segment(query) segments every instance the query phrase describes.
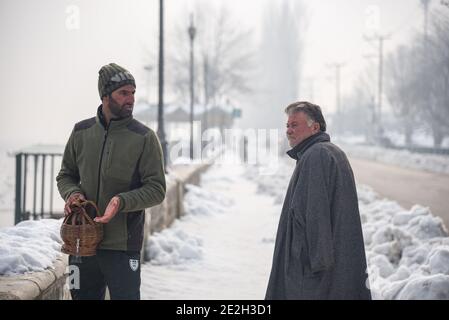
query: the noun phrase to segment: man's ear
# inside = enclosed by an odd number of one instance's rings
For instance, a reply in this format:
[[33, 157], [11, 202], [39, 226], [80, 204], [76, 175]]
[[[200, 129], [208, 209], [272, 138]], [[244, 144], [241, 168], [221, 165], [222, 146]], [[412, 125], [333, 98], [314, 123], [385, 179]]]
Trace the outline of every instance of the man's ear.
[[320, 131], [320, 124], [316, 122], [314, 123], [313, 124], [313, 131], [316, 133]]
[[104, 105], [108, 105], [109, 103], [109, 96], [108, 95], [104, 96], [101, 100], [102, 100], [102, 104]]

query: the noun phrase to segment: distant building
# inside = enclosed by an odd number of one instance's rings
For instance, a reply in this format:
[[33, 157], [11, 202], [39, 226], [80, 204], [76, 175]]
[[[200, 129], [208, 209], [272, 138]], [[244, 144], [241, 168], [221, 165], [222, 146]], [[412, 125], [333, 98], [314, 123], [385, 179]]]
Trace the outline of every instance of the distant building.
[[[196, 125], [193, 130], [198, 130], [198, 125], [201, 124], [201, 132], [208, 128], [218, 128], [222, 131], [227, 128], [232, 128], [234, 124], [234, 117], [240, 113], [232, 105], [209, 107], [207, 109], [202, 105], [194, 105], [194, 121]], [[168, 141], [174, 141], [184, 139], [190, 135], [190, 105], [182, 105], [166, 104], [164, 108], [164, 116], [166, 136]], [[157, 104], [149, 104], [141, 99], [135, 106], [134, 117], [156, 131], [157, 127], [158, 108]]]

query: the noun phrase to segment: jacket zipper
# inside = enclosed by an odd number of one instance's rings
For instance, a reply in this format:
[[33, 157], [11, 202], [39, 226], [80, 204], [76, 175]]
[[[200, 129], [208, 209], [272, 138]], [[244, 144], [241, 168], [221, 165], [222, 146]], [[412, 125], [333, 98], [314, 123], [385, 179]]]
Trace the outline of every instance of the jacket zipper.
[[101, 170], [103, 158], [104, 151], [107, 139], [110, 122], [107, 126], [106, 131], [104, 135], [103, 143], [101, 152], [99, 165], [98, 172], [98, 178], [96, 198], [96, 204], [99, 205], [99, 196], [101, 180]]

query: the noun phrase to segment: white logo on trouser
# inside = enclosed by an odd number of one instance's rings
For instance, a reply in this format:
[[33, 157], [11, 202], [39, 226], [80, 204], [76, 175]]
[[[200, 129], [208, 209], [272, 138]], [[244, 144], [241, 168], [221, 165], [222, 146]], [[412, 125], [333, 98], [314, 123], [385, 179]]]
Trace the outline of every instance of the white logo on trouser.
[[139, 260], [135, 259], [129, 259], [129, 264], [132, 271], [136, 271], [138, 269], [139, 265]]

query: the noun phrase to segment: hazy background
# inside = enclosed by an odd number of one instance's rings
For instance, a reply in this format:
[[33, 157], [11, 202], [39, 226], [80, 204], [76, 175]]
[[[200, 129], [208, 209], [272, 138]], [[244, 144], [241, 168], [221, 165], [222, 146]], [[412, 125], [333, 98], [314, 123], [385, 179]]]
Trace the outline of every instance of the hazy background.
[[[1, 96], [0, 143], [23, 145], [38, 143], [53, 143], [64, 144], [75, 122], [93, 116], [100, 102], [97, 87], [98, 71], [103, 64], [115, 62], [129, 69], [137, 79], [137, 97], [157, 102], [157, 67], [148, 74], [144, 69], [145, 65], [157, 66], [159, 1], [153, 0], [94, 0], [65, 1], [61, 0], [1, 0], [0, 5], [0, 37], [1, 41], [0, 68], [2, 75], [0, 79]], [[341, 71], [342, 95], [350, 91], [357, 79], [359, 72], [368, 65], [377, 63], [375, 59], [365, 59], [364, 55], [377, 54], [377, 46], [364, 40], [362, 35], [377, 32], [391, 35], [391, 39], [385, 42], [385, 55], [400, 44], [411, 41], [411, 34], [423, 28], [423, 13], [418, 0], [307, 0], [301, 1], [267, 0], [220, 0], [198, 1], [165, 1], [166, 56], [173, 55], [188, 47], [187, 26], [189, 13], [203, 8], [202, 14], [207, 16], [209, 11], [219, 12], [225, 8], [235, 30], [249, 30], [251, 39], [242, 49], [250, 51], [253, 58], [251, 76], [252, 91], [245, 94], [230, 94], [226, 98], [243, 110], [243, 117], [239, 122], [240, 126], [275, 128], [284, 126], [283, 110], [286, 104], [295, 100], [310, 99], [322, 106], [326, 115], [335, 111], [335, 71], [328, 65], [335, 62], [346, 64]], [[175, 71], [166, 61], [166, 102], [177, 100], [169, 79]], [[185, 28], [185, 48], [175, 44], [183, 39], [178, 32]], [[199, 27], [202, 21], [198, 20], [198, 39], [206, 32]], [[289, 16], [290, 26], [280, 26]], [[293, 76], [283, 73], [292, 69], [296, 70]], [[432, 6], [440, 5], [439, 1], [434, 0]]]

